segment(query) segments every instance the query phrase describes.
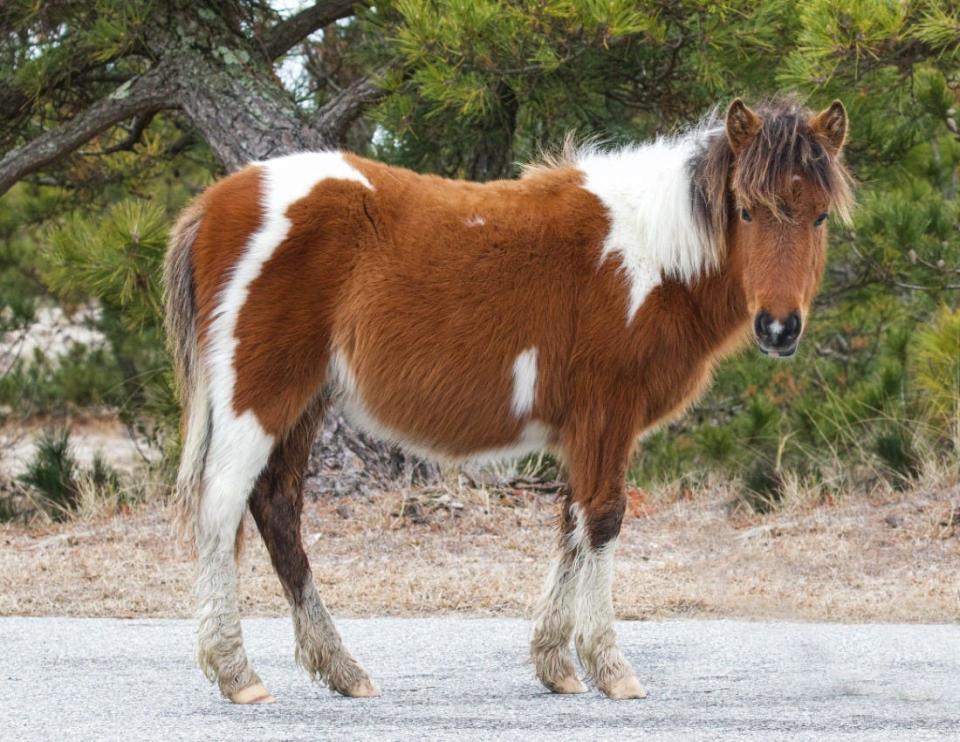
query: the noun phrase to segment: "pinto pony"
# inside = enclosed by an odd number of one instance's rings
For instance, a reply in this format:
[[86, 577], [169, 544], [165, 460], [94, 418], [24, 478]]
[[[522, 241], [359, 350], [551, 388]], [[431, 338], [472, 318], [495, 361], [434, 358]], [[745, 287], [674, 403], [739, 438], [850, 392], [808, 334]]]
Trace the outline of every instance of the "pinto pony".
[[184, 515], [198, 547], [199, 665], [229, 699], [239, 703], [272, 700], [245, 656], [235, 586], [235, 544], [243, 513], [250, 508], [292, 609], [298, 662], [312, 675], [346, 696], [376, 696], [380, 691], [345, 647], [313, 582], [300, 534], [303, 468], [327, 406], [338, 405], [357, 426], [420, 455], [443, 459], [498, 458], [549, 448], [563, 461], [568, 478], [557, 553], [535, 616], [531, 650], [535, 672], [546, 688], [559, 693], [584, 692], [570, 649], [572, 640], [588, 679], [612, 699], [646, 695], [616, 643], [611, 593], [614, 551], [625, 507], [624, 475], [637, 436], [683, 411], [704, 388], [716, 361], [751, 336], [769, 356], [793, 354], [824, 268], [829, 210], [848, 217], [852, 185], [840, 158], [847, 130], [846, 111], [838, 101], [817, 115], [786, 99], [750, 111], [738, 98], [722, 120], [710, 117], [684, 134], [621, 150], [584, 149], [527, 170], [521, 179], [480, 184], [423, 175], [338, 152], [301, 153], [254, 164], [212, 186], [185, 211], [174, 230], [166, 265], [167, 321], [184, 407], [184, 447], [177, 484]]

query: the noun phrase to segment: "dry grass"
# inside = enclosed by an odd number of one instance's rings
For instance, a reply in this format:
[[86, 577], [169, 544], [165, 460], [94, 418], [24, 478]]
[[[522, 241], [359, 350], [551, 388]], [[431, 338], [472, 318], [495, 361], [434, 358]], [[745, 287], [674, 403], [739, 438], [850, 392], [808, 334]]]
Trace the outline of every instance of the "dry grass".
[[[905, 492], [885, 488], [824, 504], [799, 487], [776, 512], [761, 516], [744, 511], [731, 484], [714, 483], [698, 493], [668, 487], [654, 496], [633, 490], [619, 550], [615, 591], [618, 614], [624, 618], [683, 616], [726, 616], [812, 620], [945, 622], [960, 619], [960, 483], [955, 475], [933, 470]], [[441, 490], [385, 494], [377, 498], [323, 498], [307, 503], [303, 533], [321, 592], [337, 615], [419, 615], [455, 612], [473, 615], [526, 615], [540, 587], [555, 537], [553, 525], [558, 505], [550, 495], [447, 487]], [[171, 537], [170, 516], [164, 506], [153, 504], [124, 513], [89, 506], [87, 517], [63, 525], [0, 526], [0, 614], [147, 617], [191, 615], [192, 562]], [[240, 594], [245, 615], [286, 614], [286, 605], [261, 543], [248, 522], [247, 549], [241, 560]]]

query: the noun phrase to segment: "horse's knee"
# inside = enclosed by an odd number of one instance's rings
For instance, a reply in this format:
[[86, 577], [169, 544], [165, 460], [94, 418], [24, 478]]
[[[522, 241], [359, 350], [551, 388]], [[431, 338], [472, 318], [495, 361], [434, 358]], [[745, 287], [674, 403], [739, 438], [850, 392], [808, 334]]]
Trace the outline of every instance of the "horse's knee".
[[586, 524], [589, 537], [590, 547], [595, 551], [599, 551], [618, 538], [621, 529], [626, 507], [626, 497], [620, 492], [590, 507], [586, 514]]

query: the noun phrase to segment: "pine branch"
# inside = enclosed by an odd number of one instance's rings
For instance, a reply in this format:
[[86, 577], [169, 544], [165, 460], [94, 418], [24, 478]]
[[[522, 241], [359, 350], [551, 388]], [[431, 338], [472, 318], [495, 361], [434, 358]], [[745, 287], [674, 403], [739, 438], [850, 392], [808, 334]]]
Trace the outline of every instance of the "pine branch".
[[69, 121], [12, 150], [0, 159], [0, 196], [8, 190], [20, 179], [63, 158], [94, 137], [125, 119], [177, 105], [175, 90], [165, 65], [160, 65], [142, 76], [131, 81], [83, 111]]
[[269, 59], [274, 59], [282, 55], [312, 33], [332, 22], [353, 15], [356, 9], [365, 4], [356, 0], [320, 0], [313, 5], [276, 24], [267, 34], [263, 42], [264, 49]]
[[339, 92], [312, 116], [311, 127], [323, 132], [332, 141], [340, 142], [350, 126], [359, 116], [365, 108], [384, 97], [387, 91], [381, 85], [386, 68], [380, 68], [372, 74], [356, 81]]

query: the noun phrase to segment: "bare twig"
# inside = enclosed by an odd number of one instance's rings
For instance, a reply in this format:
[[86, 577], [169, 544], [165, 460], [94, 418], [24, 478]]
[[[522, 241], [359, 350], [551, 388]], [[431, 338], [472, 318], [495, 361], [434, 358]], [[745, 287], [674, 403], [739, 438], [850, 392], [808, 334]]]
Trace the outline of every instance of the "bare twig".
[[133, 149], [139, 142], [144, 132], [148, 127], [157, 111], [148, 111], [135, 117], [132, 126], [122, 141], [116, 144], [106, 148], [94, 154], [103, 155], [112, 154], [121, 151], [128, 151]]
[[321, 0], [313, 5], [276, 24], [267, 34], [263, 41], [264, 51], [271, 60], [282, 55], [312, 33], [334, 21], [353, 15], [357, 8], [365, 4], [356, 0]]

